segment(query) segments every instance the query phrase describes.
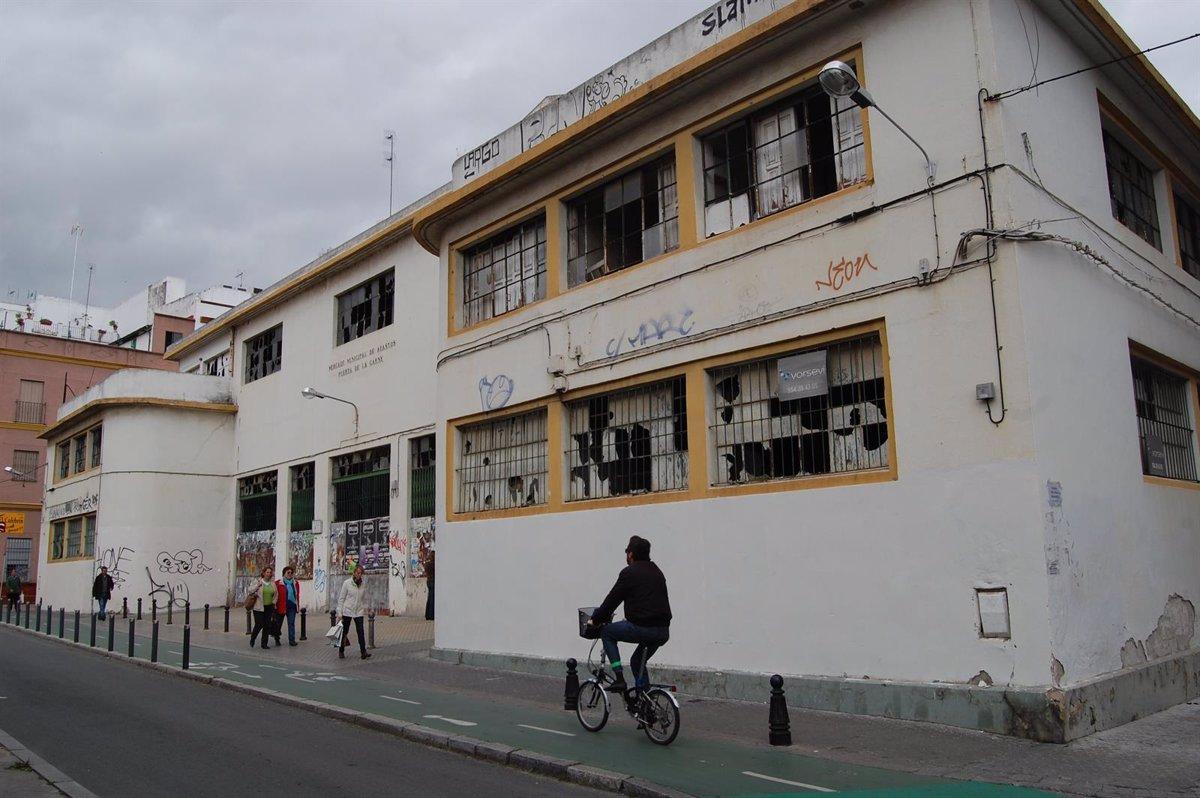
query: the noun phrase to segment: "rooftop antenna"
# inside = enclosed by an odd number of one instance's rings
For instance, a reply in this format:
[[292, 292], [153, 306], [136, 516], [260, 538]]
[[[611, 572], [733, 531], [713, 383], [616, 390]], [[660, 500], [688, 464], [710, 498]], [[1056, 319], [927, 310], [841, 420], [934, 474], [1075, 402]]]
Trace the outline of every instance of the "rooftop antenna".
[[87, 338], [87, 330], [89, 326], [90, 294], [92, 284], [92, 280], [95, 264], [90, 262], [88, 263], [88, 281], [87, 292], [85, 302], [85, 308], [83, 316], [83, 336], [86, 341]]
[[234, 275], [236, 280], [238, 290], [243, 290], [243, 285], [244, 271], [240, 271]]
[[76, 262], [79, 243], [84, 231], [83, 225], [79, 223], [72, 224], [70, 234], [76, 237], [73, 256], [69, 298], [72, 303], [75, 277]]
[[388, 166], [389, 170], [389, 211], [388, 216], [392, 216], [393, 208], [394, 180], [394, 146], [395, 132], [391, 130], [385, 130], [385, 140], [388, 149], [384, 159]]

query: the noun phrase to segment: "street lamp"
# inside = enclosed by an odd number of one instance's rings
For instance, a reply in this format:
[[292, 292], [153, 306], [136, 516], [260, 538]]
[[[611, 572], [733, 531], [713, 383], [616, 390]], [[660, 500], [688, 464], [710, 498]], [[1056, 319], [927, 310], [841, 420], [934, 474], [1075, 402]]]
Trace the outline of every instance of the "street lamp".
[[860, 84], [853, 67], [843, 62], [834, 60], [826, 64], [819, 74], [819, 82], [826, 93], [834, 98], [848, 97], [861, 108], [873, 107], [917, 147], [925, 158], [928, 183], [931, 187], [935, 181], [936, 165], [922, 146], [873, 100], [871, 95]]
[[302, 396], [309, 399], [329, 399], [350, 405], [354, 411], [354, 436], [358, 437], [359, 411], [357, 405], [351, 401], [323, 393], [312, 387], [304, 387], [301, 392]]
[[23, 482], [32, 481], [23, 478], [33, 475], [40, 469], [48, 465], [48, 460], [47, 463], [42, 463], [31, 470], [23, 471], [16, 468], [10, 465], [4, 466], [4, 471], [12, 475], [12, 481], [19, 481]]

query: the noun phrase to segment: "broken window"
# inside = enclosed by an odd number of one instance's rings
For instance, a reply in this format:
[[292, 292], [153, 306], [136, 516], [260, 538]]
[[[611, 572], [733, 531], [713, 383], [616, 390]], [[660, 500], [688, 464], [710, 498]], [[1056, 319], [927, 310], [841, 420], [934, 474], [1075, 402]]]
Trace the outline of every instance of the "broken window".
[[462, 255], [463, 325], [469, 326], [514, 310], [546, 296], [546, 219], [542, 216], [510, 228], [480, 244], [465, 250]]
[[395, 276], [393, 270], [389, 270], [337, 296], [337, 346], [391, 325], [393, 321]]
[[1198, 482], [1196, 463], [1193, 448], [1193, 428], [1189, 406], [1193, 387], [1188, 379], [1142, 358], [1133, 357], [1132, 362], [1135, 402], [1143, 469], [1143, 474]]
[[546, 503], [547, 463], [547, 410], [542, 408], [527, 413], [461, 427], [459, 431], [461, 447], [457, 472], [458, 478], [457, 508], [459, 512], [485, 511], [537, 505]]
[[1103, 141], [1112, 211], [1115, 218], [1157, 249], [1162, 249], [1152, 169], [1108, 131], [1103, 130]]
[[334, 522], [390, 517], [390, 445], [385, 445], [332, 458], [334, 501]]
[[567, 203], [568, 223], [568, 286], [573, 287], [655, 257], [679, 247], [678, 208], [674, 155], [670, 153], [652, 162], [636, 168]]
[[434, 516], [435, 510], [435, 471], [436, 449], [434, 435], [426, 435], [410, 440], [410, 467], [409, 482], [410, 504], [410, 517], [415, 518]]
[[831, 98], [816, 84], [762, 110], [741, 119], [702, 138], [706, 236], [714, 235], [857, 183], [866, 177], [861, 111], [849, 98]]
[[[709, 427], [716, 456], [713, 484], [724, 485], [824, 474], [833, 474], [888, 467], [888, 428], [885, 405], [885, 374], [879, 336], [875, 333], [856, 339], [751, 362], [710, 370], [713, 424]], [[824, 365], [824, 379], [817, 392], [791, 399], [780, 399], [780, 361], [802, 354], [811, 355]]]
[[56, 521], [51, 526], [51, 549], [49, 557], [50, 560], [60, 560], [64, 558], [66, 521]]
[[1200, 279], [1200, 210], [1196, 204], [1189, 202], [1181, 193], [1175, 192], [1174, 199], [1177, 223], [1177, 233], [1181, 265], [1185, 271], [1194, 277]]
[[102, 428], [98, 426], [90, 430], [90, 467], [93, 468], [99, 467], [101, 463]]
[[70, 451], [71, 443], [69, 439], [59, 443], [56, 448], [57, 475], [59, 479], [65, 479], [70, 473]]
[[314, 516], [315, 496], [314, 463], [310, 462], [290, 467], [291, 489], [290, 496], [289, 531], [304, 531], [311, 530]]
[[73, 472], [78, 473], [86, 470], [87, 465], [87, 434], [85, 433], [74, 438], [73, 442], [74, 456], [74, 463]]
[[247, 341], [245, 345], [246, 354], [245, 383], [249, 383], [280, 370], [282, 361], [282, 325], [278, 325], [257, 335]]
[[212, 376], [226, 376], [229, 370], [230, 354], [226, 351], [204, 362], [204, 374]]
[[278, 488], [278, 472], [274, 470], [238, 479], [239, 519], [239, 532], [275, 530], [276, 526], [276, 499]]
[[688, 455], [685, 377], [679, 376], [664, 381], [572, 402], [567, 406], [570, 447], [566, 454], [570, 472], [567, 501], [682, 489], [688, 486]]

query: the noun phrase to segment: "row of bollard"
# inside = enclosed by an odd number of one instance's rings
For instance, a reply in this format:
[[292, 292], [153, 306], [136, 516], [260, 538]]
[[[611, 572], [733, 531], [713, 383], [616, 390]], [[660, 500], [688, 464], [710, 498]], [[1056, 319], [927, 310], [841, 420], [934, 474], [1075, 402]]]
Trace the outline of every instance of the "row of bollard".
[[[792, 746], [792, 741], [789, 717], [783, 688], [783, 677], [776, 673], [769, 679], [770, 691], [768, 718], [768, 743], [773, 746]], [[574, 657], [566, 661], [567, 670], [564, 691], [564, 710], [577, 710], [580, 684], [577, 670], [578, 662]]]

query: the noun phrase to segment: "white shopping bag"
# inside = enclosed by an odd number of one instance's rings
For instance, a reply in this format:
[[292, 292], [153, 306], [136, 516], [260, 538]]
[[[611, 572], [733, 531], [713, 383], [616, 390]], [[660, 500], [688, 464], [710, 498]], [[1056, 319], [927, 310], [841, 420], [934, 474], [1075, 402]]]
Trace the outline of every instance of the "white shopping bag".
[[340, 647], [341, 637], [343, 629], [342, 625], [339, 622], [330, 628], [324, 636], [330, 640], [330, 644], [334, 647]]

